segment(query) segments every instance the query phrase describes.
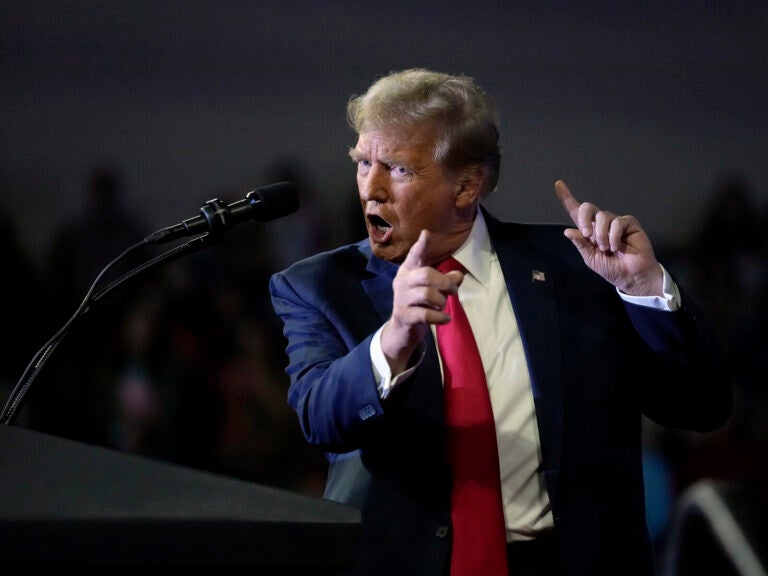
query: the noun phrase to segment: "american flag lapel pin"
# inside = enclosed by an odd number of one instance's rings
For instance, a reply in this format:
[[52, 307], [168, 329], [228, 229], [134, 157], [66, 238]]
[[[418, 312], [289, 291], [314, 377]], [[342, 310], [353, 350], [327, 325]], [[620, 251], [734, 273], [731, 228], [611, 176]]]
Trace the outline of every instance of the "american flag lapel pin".
[[535, 269], [531, 271], [532, 277], [532, 282], [546, 282], [546, 277], [544, 272], [539, 270]]

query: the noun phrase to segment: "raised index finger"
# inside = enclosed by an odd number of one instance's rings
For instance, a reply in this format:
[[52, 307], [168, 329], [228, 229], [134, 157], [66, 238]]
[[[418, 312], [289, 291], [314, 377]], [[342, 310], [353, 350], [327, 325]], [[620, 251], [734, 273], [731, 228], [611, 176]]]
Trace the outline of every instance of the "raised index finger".
[[401, 266], [408, 268], [418, 268], [426, 265], [425, 260], [428, 245], [429, 233], [426, 229], [421, 231], [418, 239], [415, 244], [411, 247], [406, 257]]
[[571, 193], [569, 189], [562, 180], [557, 180], [555, 184], [555, 191], [563, 206], [569, 215], [574, 224], [578, 225], [578, 216], [580, 204]]

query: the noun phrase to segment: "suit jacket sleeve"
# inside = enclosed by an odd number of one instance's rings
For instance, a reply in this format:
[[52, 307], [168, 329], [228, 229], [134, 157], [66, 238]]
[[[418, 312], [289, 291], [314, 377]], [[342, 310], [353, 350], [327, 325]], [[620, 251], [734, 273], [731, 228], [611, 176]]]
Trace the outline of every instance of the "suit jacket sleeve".
[[645, 382], [643, 397], [643, 412], [653, 420], [663, 425], [704, 432], [716, 429], [726, 421], [732, 410], [732, 376], [727, 352], [714, 328], [697, 305], [681, 290], [681, 307], [675, 312], [662, 311], [625, 303], [630, 321], [662, 367], [663, 377], [650, 379]]
[[273, 307], [283, 321], [289, 359], [287, 371], [290, 378], [289, 403], [297, 412], [302, 430], [308, 442], [328, 452], [347, 452], [360, 447], [367, 430], [383, 412], [370, 359], [370, 339], [381, 322], [359, 286], [359, 279], [349, 283], [342, 270], [335, 269], [329, 258], [314, 267], [311, 262], [304, 262], [272, 277], [269, 283]]

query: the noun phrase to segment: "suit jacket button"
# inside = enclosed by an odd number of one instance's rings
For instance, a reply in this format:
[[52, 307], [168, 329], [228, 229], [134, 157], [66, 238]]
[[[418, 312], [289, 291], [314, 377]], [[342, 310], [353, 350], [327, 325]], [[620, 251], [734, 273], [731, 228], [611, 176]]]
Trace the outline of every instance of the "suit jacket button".
[[443, 525], [443, 526], [438, 527], [436, 531], [436, 536], [441, 539], [445, 539], [448, 535], [449, 529], [448, 527]]
[[376, 410], [372, 404], [366, 405], [358, 411], [358, 415], [363, 421], [368, 419], [376, 415]]

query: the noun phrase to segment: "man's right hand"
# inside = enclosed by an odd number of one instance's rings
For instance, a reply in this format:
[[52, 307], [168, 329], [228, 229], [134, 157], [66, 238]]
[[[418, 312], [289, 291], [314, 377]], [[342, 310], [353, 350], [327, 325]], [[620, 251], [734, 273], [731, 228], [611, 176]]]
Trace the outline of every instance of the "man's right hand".
[[443, 312], [448, 294], [456, 294], [463, 279], [463, 272], [455, 271], [443, 274], [425, 263], [429, 240], [429, 232], [423, 229], [416, 243], [410, 248], [393, 281], [393, 304], [392, 315], [382, 330], [381, 339], [382, 350], [386, 356], [393, 374], [398, 374], [406, 369], [413, 352], [424, 338], [431, 324], [444, 324], [450, 321], [450, 316]]

